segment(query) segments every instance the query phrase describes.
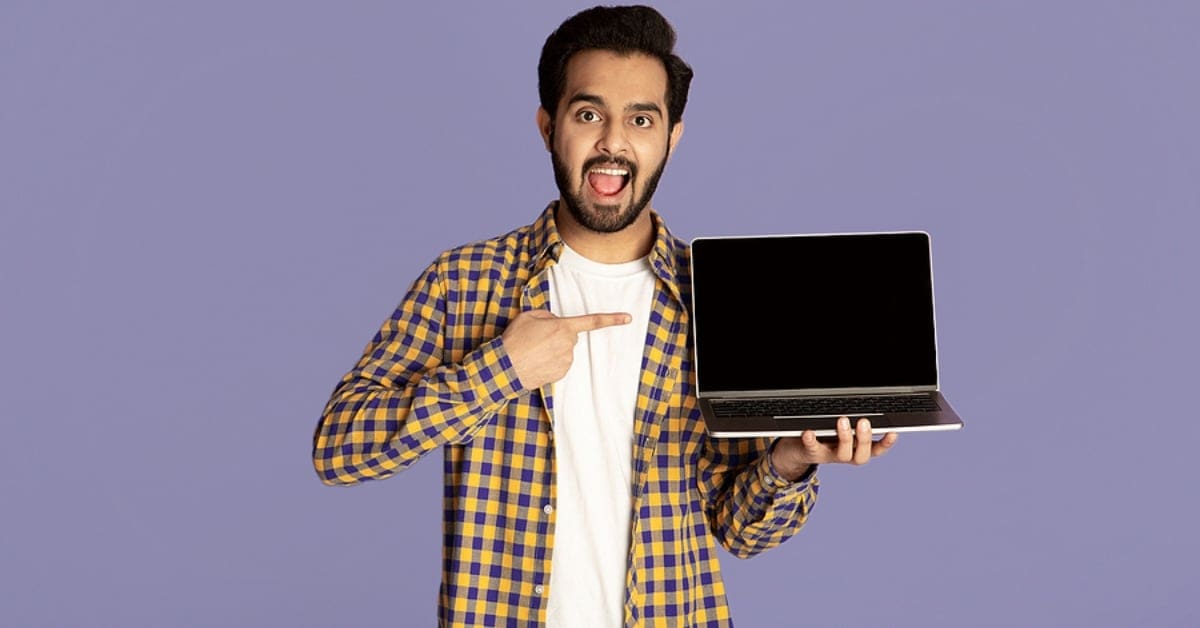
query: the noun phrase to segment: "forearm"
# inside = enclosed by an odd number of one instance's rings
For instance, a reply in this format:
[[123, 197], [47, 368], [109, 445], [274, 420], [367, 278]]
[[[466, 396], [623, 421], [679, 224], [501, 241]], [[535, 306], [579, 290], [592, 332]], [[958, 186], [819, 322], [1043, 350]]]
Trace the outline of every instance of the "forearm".
[[384, 478], [411, 465], [423, 456], [446, 444], [464, 442], [481, 426], [487, 423], [506, 402], [523, 393], [500, 340], [496, 339], [479, 346], [458, 364], [437, 366], [403, 384], [371, 375], [385, 370], [366, 360], [344, 378], [327, 405], [314, 435], [313, 452], [314, 466], [323, 482], [330, 485], [353, 484], [367, 480]]
[[714, 440], [709, 441], [710, 454], [703, 458], [701, 477], [703, 490], [707, 488], [707, 510], [711, 529], [723, 546], [739, 558], [745, 558], [780, 544], [802, 528], [816, 501], [818, 484], [814, 468], [794, 482], [782, 476], [771, 463], [771, 449], [765, 440]]

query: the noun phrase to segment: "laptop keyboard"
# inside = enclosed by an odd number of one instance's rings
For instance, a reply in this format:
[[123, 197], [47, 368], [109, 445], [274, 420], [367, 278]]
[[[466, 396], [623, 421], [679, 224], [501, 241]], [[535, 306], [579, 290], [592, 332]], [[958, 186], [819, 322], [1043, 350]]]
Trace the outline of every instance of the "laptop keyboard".
[[853, 415], [880, 413], [929, 412], [941, 410], [931, 394], [904, 394], [899, 395], [840, 396], [836, 397], [772, 398], [738, 399], [715, 399], [710, 402], [715, 415], [723, 417], [758, 416], [788, 417]]

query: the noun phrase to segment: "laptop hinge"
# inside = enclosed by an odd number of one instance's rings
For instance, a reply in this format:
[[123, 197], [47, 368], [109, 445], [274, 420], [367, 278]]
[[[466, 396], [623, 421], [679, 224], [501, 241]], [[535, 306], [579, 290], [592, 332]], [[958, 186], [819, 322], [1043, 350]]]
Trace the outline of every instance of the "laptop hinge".
[[925, 386], [867, 387], [835, 388], [792, 389], [742, 391], [725, 391], [697, 392], [698, 397], [711, 399], [721, 397], [746, 398], [758, 398], [796, 396], [877, 395], [889, 395], [934, 392], [938, 389], [934, 384]]

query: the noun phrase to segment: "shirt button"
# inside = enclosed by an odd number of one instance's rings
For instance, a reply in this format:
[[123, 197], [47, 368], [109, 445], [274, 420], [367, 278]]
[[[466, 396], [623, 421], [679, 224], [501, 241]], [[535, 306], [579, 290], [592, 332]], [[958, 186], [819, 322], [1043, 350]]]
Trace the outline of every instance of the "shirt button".
[[548, 515], [553, 513], [553, 506], [550, 504], [546, 504], [543, 508], [544, 513]]
[[537, 585], [534, 589], [535, 594], [540, 595], [544, 594], [544, 587], [541, 585]]

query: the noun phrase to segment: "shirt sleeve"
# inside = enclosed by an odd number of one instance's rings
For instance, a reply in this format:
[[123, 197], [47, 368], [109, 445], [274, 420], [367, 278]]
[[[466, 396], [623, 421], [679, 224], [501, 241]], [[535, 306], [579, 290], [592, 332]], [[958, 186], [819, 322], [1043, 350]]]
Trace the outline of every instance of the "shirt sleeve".
[[447, 308], [436, 262], [414, 283], [401, 303], [367, 346], [357, 364], [341, 379], [325, 408], [313, 437], [313, 466], [324, 484], [344, 485], [388, 477], [445, 444], [466, 442], [474, 431], [491, 420], [507, 402], [524, 392], [500, 337], [481, 343], [456, 363], [443, 364], [443, 349], [452, 331], [446, 328]]
[[766, 438], [748, 439], [718, 439], [705, 436], [700, 455], [698, 481], [710, 527], [722, 546], [739, 558], [748, 558], [785, 541], [802, 528], [816, 501], [819, 485], [814, 466], [796, 482], [791, 482], [779, 475], [771, 462], [771, 440]]

